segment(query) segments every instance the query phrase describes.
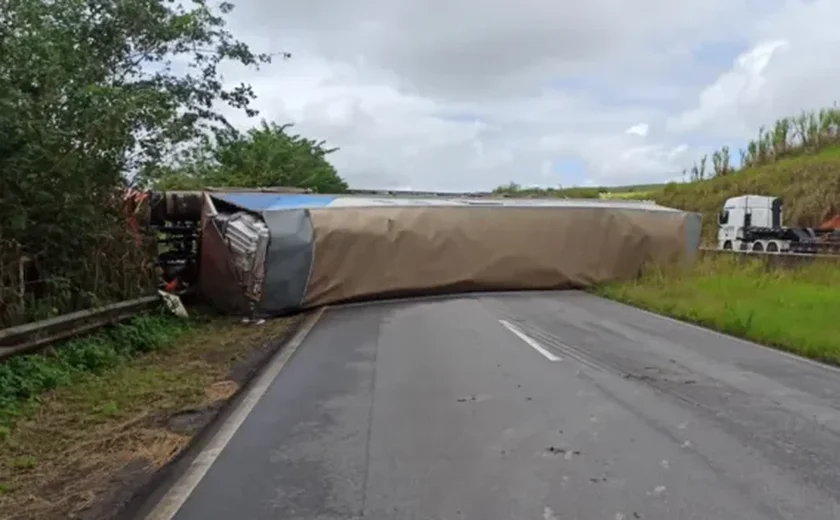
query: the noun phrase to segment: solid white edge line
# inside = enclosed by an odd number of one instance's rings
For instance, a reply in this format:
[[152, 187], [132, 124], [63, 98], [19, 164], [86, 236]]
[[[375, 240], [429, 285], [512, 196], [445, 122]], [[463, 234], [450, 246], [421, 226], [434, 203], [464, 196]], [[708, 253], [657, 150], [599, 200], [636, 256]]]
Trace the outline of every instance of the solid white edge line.
[[583, 293], [590, 297], [623, 307], [675, 324], [691, 328], [720, 337], [727, 340], [745, 344], [751, 347], [770, 351], [771, 353], [823, 369], [834, 372], [840, 373], [840, 367], [833, 366], [825, 363], [790, 352], [735, 336], [716, 330], [668, 316], [656, 313], [648, 310], [615, 300], [587, 293]]
[[308, 318], [295, 335], [273, 358], [249, 388], [239, 404], [221, 426], [209, 442], [196, 457], [185, 472], [178, 479], [146, 517], [147, 520], [170, 520], [177, 513], [248, 416], [291, 357], [324, 313], [324, 307]]
[[518, 329], [517, 327], [505, 320], [501, 319], [500, 318], [499, 323], [523, 341], [541, 354], [550, 361], [555, 362], [563, 359], [547, 350], [535, 340]]

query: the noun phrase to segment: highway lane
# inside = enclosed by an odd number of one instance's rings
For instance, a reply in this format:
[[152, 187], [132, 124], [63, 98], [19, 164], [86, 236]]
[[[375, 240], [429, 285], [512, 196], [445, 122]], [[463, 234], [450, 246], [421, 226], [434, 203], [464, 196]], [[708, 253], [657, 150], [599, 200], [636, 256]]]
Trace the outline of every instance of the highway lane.
[[174, 516], [177, 520], [254, 519], [470, 519], [619, 520], [642, 519], [840, 519], [840, 371], [577, 292], [495, 294], [370, 304], [328, 310], [290, 359]]

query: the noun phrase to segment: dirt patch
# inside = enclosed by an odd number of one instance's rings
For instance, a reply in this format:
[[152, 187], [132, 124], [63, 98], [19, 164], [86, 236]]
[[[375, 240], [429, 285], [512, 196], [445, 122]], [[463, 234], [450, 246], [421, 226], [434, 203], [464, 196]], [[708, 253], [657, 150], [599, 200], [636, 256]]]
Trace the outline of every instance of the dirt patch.
[[227, 380], [214, 383], [205, 390], [206, 397], [212, 401], [226, 400], [228, 399], [237, 392], [240, 386], [236, 381]]
[[179, 455], [195, 435], [212, 421], [230, 398], [250, 379], [267, 358], [279, 349], [299, 322], [299, 318], [270, 321], [258, 326], [242, 324], [232, 319], [205, 319], [175, 345], [163, 351], [139, 357], [126, 364], [42, 396], [41, 404], [19, 420], [0, 442], [0, 518], [11, 520], [64, 518], [98, 520], [115, 518], [128, 501], [149, 484], [155, 473]]
[[185, 410], [176, 413], [170, 416], [166, 422], [166, 428], [173, 433], [192, 437], [209, 424], [216, 416], [224, 403], [225, 401], [213, 403], [197, 409]]
[[129, 502], [138, 483], [145, 483], [149, 481], [154, 467], [153, 462], [145, 459], [136, 459], [129, 462], [118, 471], [110, 480], [102, 493], [98, 497], [94, 496], [90, 504], [76, 516], [81, 520], [97, 520], [101, 518], [107, 518], [115, 508], [121, 507]]
[[294, 329], [291, 327], [286, 330], [284, 335], [276, 340], [268, 341], [256, 346], [252, 349], [244, 356], [238, 359], [231, 367], [227, 374], [227, 379], [241, 386], [252, 377], [257, 370], [261, 367], [267, 358], [277, 351], [278, 348], [289, 339]]

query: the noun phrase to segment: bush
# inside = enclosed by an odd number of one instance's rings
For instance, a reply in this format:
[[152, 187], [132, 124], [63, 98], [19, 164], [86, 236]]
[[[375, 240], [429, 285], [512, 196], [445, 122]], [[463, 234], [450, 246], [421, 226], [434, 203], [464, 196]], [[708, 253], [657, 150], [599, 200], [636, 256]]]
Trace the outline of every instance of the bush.
[[[226, 90], [217, 70], [220, 63], [229, 59], [251, 66], [268, 59], [253, 53], [224, 30], [224, 16], [233, 6], [223, 1], [216, 9], [203, 0], [180, 4], [164, 0], [0, 0], [0, 125], [0, 327], [88, 307], [145, 293], [154, 285], [148, 249], [129, 232], [121, 201], [130, 179], [171, 159], [186, 145], [231, 127], [214, 105], [218, 100], [254, 115], [248, 104], [254, 95], [246, 84]], [[181, 60], [189, 74], [172, 73], [170, 61]]]

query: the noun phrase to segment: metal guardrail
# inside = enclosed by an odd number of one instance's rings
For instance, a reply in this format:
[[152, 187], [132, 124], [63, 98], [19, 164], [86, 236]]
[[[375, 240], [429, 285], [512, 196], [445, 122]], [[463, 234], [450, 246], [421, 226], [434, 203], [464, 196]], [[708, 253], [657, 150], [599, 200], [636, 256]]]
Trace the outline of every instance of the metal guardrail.
[[791, 268], [797, 266], [805, 265], [820, 261], [825, 262], [836, 262], [840, 266], [840, 255], [813, 254], [799, 253], [743, 251], [724, 250], [711, 247], [700, 247], [699, 251], [701, 255], [729, 256], [744, 260], [751, 258], [758, 258], [766, 262], [769, 266], [783, 268]]
[[[21, 325], [0, 330], [0, 361], [4, 360], [16, 355], [34, 352], [57, 342], [88, 333], [105, 326], [126, 320], [152, 309], [161, 303], [159, 295], [154, 295], [116, 303], [95, 309], [80, 311], [36, 322]], [[770, 267], [787, 268], [824, 260], [840, 263], [840, 255], [826, 255], [791, 253], [777, 253], [721, 250], [713, 247], [699, 247], [700, 255], [729, 255], [743, 259], [758, 257], [766, 261]]]
[[16, 355], [34, 352], [51, 344], [93, 331], [104, 326], [120, 322], [152, 309], [160, 303], [160, 297], [156, 295], [111, 304], [100, 308], [80, 311], [48, 319], [21, 325], [0, 330], [0, 361]]

